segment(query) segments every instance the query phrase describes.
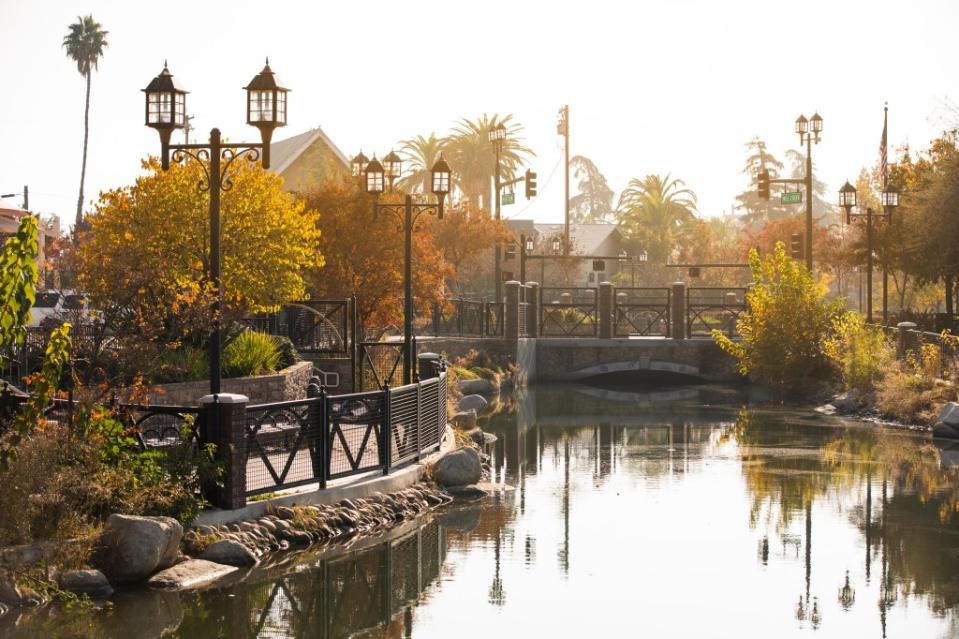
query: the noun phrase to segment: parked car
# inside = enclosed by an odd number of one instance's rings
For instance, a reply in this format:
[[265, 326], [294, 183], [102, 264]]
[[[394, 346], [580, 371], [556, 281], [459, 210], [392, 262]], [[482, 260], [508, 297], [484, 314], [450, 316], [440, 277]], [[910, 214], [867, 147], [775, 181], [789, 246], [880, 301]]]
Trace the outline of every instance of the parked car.
[[46, 320], [55, 319], [64, 311], [64, 304], [65, 298], [62, 292], [55, 290], [47, 290], [37, 293], [35, 302], [30, 312], [30, 319], [28, 326], [33, 327], [37, 327], [46, 322]]

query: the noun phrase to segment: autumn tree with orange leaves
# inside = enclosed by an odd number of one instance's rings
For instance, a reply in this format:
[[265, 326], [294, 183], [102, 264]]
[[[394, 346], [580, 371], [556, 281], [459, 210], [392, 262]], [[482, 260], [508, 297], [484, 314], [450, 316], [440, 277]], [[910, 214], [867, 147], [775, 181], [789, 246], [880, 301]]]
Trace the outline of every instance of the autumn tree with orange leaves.
[[[373, 197], [364, 192], [351, 178], [332, 178], [300, 194], [307, 208], [319, 211], [318, 227], [321, 232], [319, 249], [326, 259], [326, 266], [310, 278], [311, 293], [318, 298], [345, 298], [356, 292], [358, 319], [371, 338], [378, 338], [383, 331], [402, 324], [403, 302], [404, 235], [401, 216], [383, 212], [376, 216], [373, 210]], [[446, 281], [453, 275], [453, 269], [444, 257], [434, 237], [434, 230], [444, 223], [426, 219], [429, 214], [418, 217], [413, 235], [413, 290], [415, 305], [420, 313], [427, 313], [434, 303], [442, 302], [448, 293]], [[401, 207], [403, 198], [398, 194], [381, 196], [383, 201], [393, 200]]]

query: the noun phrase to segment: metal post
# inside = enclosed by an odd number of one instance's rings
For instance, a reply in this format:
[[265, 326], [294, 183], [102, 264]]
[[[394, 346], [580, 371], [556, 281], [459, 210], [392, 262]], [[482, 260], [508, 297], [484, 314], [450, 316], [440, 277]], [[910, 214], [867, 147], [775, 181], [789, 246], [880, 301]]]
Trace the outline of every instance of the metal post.
[[413, 313], [412, 290], [412, 232], [413, 228], [412, 209], [412, 195], [407, 194], [405, 198], [404, 214], [405, 250], [404, 281], [404, 353], [403, 380], [404, 385], [411, 383], [413, 362], [412, 343], [412, 317]]
[[867, 290], [866, 294], [867, 316], [867, 322], [872, 324], [873, 320], [872, 278], [873, 266], [873, 212], [871, 208], [867, 208], [866, 214], [867, 220]]
[[320, 450], [320, 459], [322, 466], [322, 470], [319, 480], [319, 486], [321, 490], [326, 488], [327, 483], [330, 472], [330, 447], [329, 398], [325, 386], [320, 386], [320, 393], [319, 409], [320, 413], [320, 436], [319, 440]]
[[520, 282], [525, 285], [526, 282], [526, 238], [525, 234], [520, 234]]
[[884, 326], [888, 325], [888, 269], [884, 262], [883, 266], [882, 277], [882, 309], [883, 324]]
[[210, 275], [214, 288], [214, 299], [212, 308], [213, 318], [213, 327], [209, 342], [210, 364], [210, 394], [214, 395], [221, 392], [221, 371], [222, 367], [221, 338], [221, 298], [222, 294], [221, 279], [220, 234], [221, 170], [221, 134], [218, 128], [213, 128], [210, 135], [210, 182], [209, 186], [210, 202], [209, 208], [210, 222]]
[[391, 391], [388, 381], [383, 387], [384, 409], [383, 407], [382, 440], [381, 453], [383, 456], [383, 475], [389, 475], [391, 468], [391, 446], [392, 442], [391, 415]]
[[[501, 141], [498, 140], [494, 142], [495, 152], [495, 170], [494, 175], [495, 197], [495, 217], [498, 222], [501, 218], [501, 198], [500, 149]], [[501, 243], [497, 242], [495, 246], [495, 259], [494, 272], [495, 302], [502, 302], [502, 295], [501, 250]]]
[[564, 117], [564, 126], [563, 130], [564, 138], [564, 153], [565, 157], [564, 168], [565, 179], [564, 202], [565, 220], [564, 237], [564, 255], [568, 255], [570, 247], [570, 215], [569, 202], [570, 198], [569, 193], [569, 166], [570, 162], [569, 135], [569, 130], [570, 126], [569, 119], [569, 109], [568, 105], [564, 105], [563, 109]]
[[805, 259], [807, 268], [811, 275], [813, 267], [813, 253], [812, 249], [813, 231], [813, 180], [811, 150], [812, 136], [812, 132], [806, 134], [807, 149], [805, 185], [806, 187], [806, 234]]
[[358, 324], [357, 297], [354, 291], [349, 299], [349, 303], [351, 310], [351, 340], [349, 349], [351, 357], [351, 368], [352, 386], [353, 392], [357, 392], [359, 389], [358, 379], [359, 375], [357, 353], [358, 355]]

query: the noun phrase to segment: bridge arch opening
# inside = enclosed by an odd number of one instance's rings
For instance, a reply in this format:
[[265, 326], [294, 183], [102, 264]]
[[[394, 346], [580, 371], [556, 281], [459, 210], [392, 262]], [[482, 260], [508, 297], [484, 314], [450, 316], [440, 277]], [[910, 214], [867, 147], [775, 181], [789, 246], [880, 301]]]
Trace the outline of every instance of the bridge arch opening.
[[631, 387], [673, 386], [702, 384], [708, 381], [701, 373], [698, 367], [675, 362], [652, 360], [644, 358], [639, 360], [615, 362], [588, 367], [569, 373], [568, 379], [582, 383], [599, 386]]

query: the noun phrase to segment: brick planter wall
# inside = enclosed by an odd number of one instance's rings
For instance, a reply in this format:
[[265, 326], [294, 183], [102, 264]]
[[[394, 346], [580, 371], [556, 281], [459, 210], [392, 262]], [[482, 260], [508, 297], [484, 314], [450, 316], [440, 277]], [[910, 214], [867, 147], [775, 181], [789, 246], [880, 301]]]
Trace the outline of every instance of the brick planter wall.
[[[275, 374], [251, 377], [222, 379], [222, 392], [246, 395], [252, 404], [276, 402], [306, 398], [307, 387], [312, 373], [313, 363], [308, 361], [301, 361]], [[157, 385], [158, 392], [149, 394], [149, 403], [188, 406], [196, 405], [199, 398], [209, 393], [209, 382], [205, 380]]]

